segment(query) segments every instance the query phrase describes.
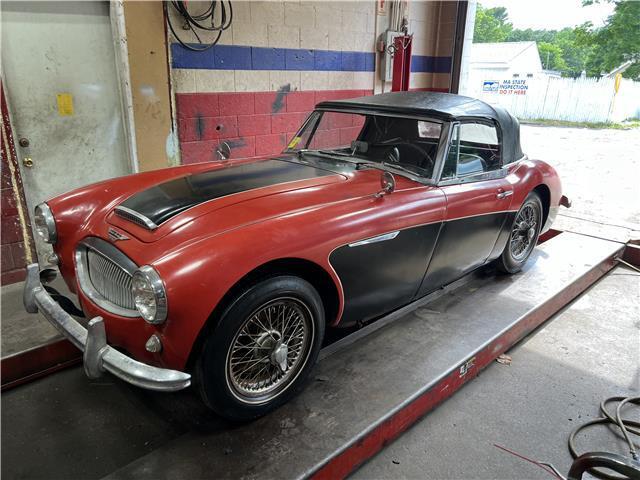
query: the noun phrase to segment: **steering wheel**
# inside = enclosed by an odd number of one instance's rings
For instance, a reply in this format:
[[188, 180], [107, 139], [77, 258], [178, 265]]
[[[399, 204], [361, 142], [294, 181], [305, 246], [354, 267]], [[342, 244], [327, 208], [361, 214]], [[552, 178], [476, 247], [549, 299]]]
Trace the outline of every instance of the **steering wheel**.
[[423, 166], [422, 164], [418, 165], [417, 166], [423, 169], [428, 170], [429, 168], [433, 169], [434, 165], [434, 161], [428, 153], [422, 148], [417, 145], [410, 142], [405, 141], [401, 141], [391, 147], [385, 151], [384, 156], [386, 158], [393, 163], [399, 163], [401, 158], [400, 153], [399, 147], [408, 147], [418, 152], [425, 160], [428, 164]]

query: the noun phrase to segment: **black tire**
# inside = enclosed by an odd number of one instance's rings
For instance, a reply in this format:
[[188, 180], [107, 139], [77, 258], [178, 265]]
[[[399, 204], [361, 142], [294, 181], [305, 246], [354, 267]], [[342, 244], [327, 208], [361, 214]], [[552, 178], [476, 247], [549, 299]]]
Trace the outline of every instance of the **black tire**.
[[[504, 273], [508, 273], [512, 274], [521, 271], [536, 245], [542, 226], [543, 209], [542, 202], [539, 195], [535, 192], [531, 192], [525, 200], [517, 213], [512, 225], [507, 243], [501, 255], [495, 262], [497, 269]], [[522, 242], [527, 242], [524, 246]], [[535, 224], [531, 225], [532, 220]]]
[[204, 403], [218, 414], [228, 419], [239, 421], [247, 421], [264, 415], [285, 403], [301, 390], [317, 359], [324, 335], [325, 321], [322, 301], [318, 293], [310, 283], [298, 277], [290, 276], [277, 276], [256, 283], [236, 298], [224, 311], [217, 326], [205, 341], [195, 367], [196, 381]]

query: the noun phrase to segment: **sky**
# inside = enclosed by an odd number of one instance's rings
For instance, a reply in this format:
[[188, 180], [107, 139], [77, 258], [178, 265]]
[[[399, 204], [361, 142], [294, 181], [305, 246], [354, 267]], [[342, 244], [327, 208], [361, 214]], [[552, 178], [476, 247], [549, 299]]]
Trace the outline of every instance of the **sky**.
[[566, 27], [572, 27], [590, 21], [597, 27], [603, 25], [607, 17], [613, 13], [614, 4], [604, 1], [598, 4], [582, 7], [582, 0], [480, 0], [479, 2], [483, 7], [488, 8], [503, 6], [507, 8], [509, 18], [514, 28], [523, 29], [529, 28], [536, 29], [552, 29], [557, 30]]

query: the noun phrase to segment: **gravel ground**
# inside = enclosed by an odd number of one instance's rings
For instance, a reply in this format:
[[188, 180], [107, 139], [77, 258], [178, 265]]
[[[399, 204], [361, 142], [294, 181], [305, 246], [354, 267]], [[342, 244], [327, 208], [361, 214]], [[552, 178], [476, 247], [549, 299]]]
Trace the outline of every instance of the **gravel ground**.
[[544, 160], [556, 168], [562, 179], [564, 192], [574, 202], [570, 210], [561, 210], [561, 214], [573, 217], [588, 218], [614, 225], [618, 225], [634, 230], [640, 230], [640, 207], [638, 181], [640, 174], [640, 129], [625, 130], [573, 128], [521, 125], [521, 140], [523, 151], [531, 158]]

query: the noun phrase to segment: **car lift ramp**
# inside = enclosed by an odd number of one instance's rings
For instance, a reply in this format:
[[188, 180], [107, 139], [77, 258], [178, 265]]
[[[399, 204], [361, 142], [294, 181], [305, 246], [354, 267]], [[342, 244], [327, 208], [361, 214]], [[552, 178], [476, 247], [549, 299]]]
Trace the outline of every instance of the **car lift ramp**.
[[318, 364], [306, 389], [291, 402], [269, 415], [252, 423], [212, 433], [189, 432], [115, 472], [107, 478], [180, 478], [186, 475], [195, 477], [274, 478], [341, 478], [347, 475], [438, 404], [452, 394], [498, 356], [535, 329], [592, 284], [615, 265], [614, 257], [622, 253], [624, 244], [564, 232], [539, 246], [534, 252], [523, 273], [511, 276], [476, 276], [464, 285], [326, 357]]
[[[473, 274], [441, 292], [385, 318], [325, 348], [306, 388], [292, 401], [267, 416], [247, 424], [232, 425], [216, 418], [210, 425], [192, 392], [169, 394], [142, 392], [113, 378], [111, 390], [99, 383], [84, 379], [80, 367], [3, 393], [4, 407], [29, 409], [26, 413], [3, 418], [3, 473], [21, 475], [39, 464], [52, 477], [62, 477], [43, 465], [67, 469], [60, 454], [72, 444], [84, 454], [96, 453], [112, 467], [98, 466], [94, 478], [110, 471], [106, 478], [120, 479], [157, 478], [343, 478], [475, 376], [495, 358], [525, 337], [610, 270], [626, 246], [621, 243], [565, 232], [537, 246], [523, 272], [515, 275]], [[126, 428], [112, 426], [133, 420], [155, 431], [148, 441], [159, 446], [143, 450], [135, 447]], [[8, 445], [27, 443], [33, 454], [11, 447], [24, 463], [8, 467], [12, 454], [4, 451]], [[5, 429], [13, 416], [20, 418], [9, 435]], [[58, 403], [41, 399], [42, 392], [55, 398]], [[98, 416], [102, 419], [87, 426], [84, 420]], [[133, 455], [121, 455], [128, 448], [140, 452]]]

